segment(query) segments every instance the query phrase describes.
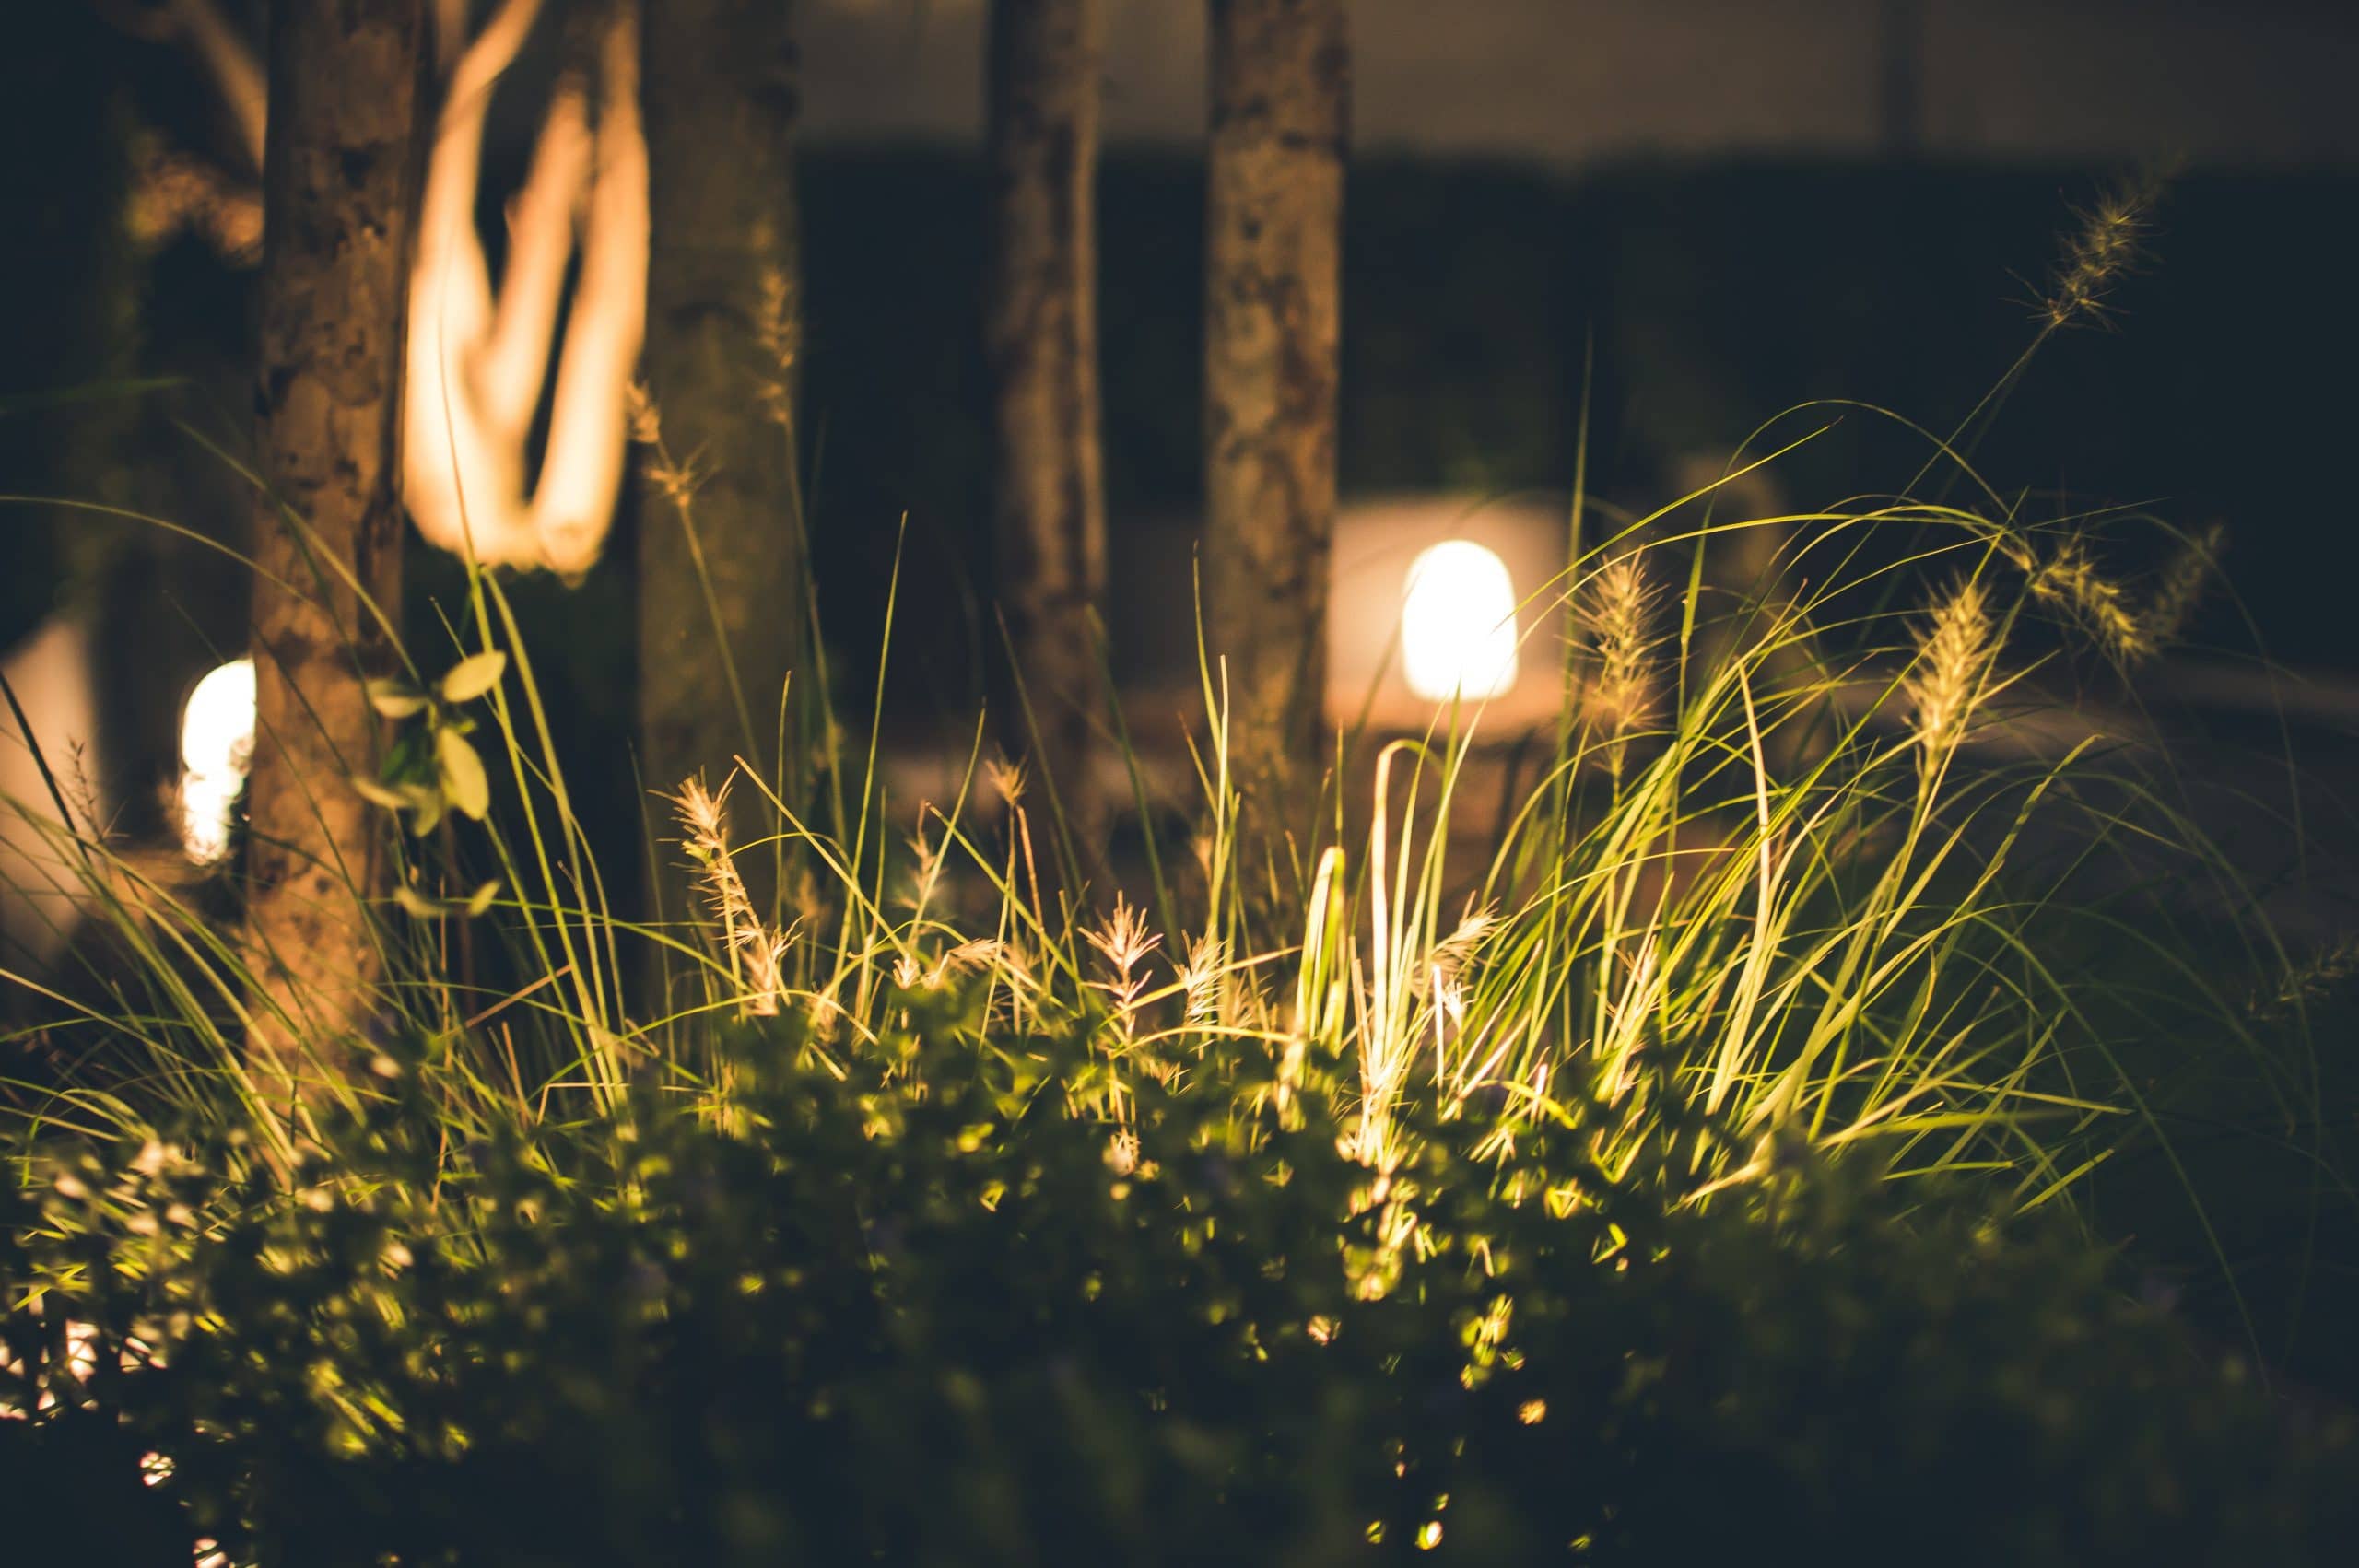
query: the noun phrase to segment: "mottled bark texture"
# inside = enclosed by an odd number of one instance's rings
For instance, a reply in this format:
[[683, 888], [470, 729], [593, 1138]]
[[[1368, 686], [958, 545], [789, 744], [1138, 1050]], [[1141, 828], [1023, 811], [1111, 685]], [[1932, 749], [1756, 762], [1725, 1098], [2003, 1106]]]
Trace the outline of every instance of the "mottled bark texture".
[[276, 0], [270, 16], [257, 448], [272, 500], [257, 529], [253, 638], [257, 674], [257, 733], [251, 780], [248, 911], [254, 966], [262, 986], [248, 1047], [259, 1091], [285, 1110], [334, 1088], [373, 1008], [383, 965], [367, 903], [389, 891], [391, 860], [382, 821], [350, 788], [350, 776], [375, 769], [381, 732], [362, 684], [391, 662], [382, 622], [399, 616], [401, 529], [396, 436], [412, 228], [420, 168], [427, 41], [424, 0]]
[[999, 610], [1006, 626], [1014, 675], [997, 702], [1002, 745], [1046, 775], [1086, 852], [1093, 851], [1107, 814], [1092, 781], [1092, 720], [1100, 682], [1094, 615], [1104, 597], [1106, 552], [1097, 333], [1095, 216], [1103, 24], [1102, 0], [996, 0], [991, 11], [986, 86], [992, 233], [986, 295], [986, 335], [994, 414], [994, 546]]
[[[767, 765], [779, 754], [781, 693], [804, 648], [803, 548], [792, 416], [799, 286], [796, 215], [789, 155], [797, 109], [796, 60], [787, 0], [646, 0], [643, 67], [652, 216], [646, 372], [669, 461], [652, 463], [640, 518], [640, 771], [650, 790], [670, 791], [698, 772], [717, 788], [739, 755]], [[658, 903], [669, 920], [687, 913], [686, 874], [667, 867]], [[748, 855], [744, 869], [767, 911], [771, 858]], [[791, 771], [804, 765], [797, 716], [784, 744]]]
[[1226, 660], [1230, 700], [1229, 741], [1235, 777], [1247, 797], [1248, 857], [1256, 874], [1265, 848], [1284, 871], [1287, 832], [1299, 840], [1308, 825], [1320, 760], [1330, 559], [1336, 483], [1340, 231], [1349, 85], [1344, 0], [1212, 0], [1211, 123], [1207, 228], [1204, 592], [1209, 651]]

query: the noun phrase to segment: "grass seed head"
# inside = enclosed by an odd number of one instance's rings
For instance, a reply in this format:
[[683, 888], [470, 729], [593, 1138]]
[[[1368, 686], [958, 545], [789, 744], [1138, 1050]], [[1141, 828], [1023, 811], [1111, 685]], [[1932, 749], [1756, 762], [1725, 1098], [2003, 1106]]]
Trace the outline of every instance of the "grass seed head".
[[2135, 270], [2165, 181], [2159, 170], [2114, 188], [2079, 216], [2079, 227], [2062, 237], [2062, 253], [2053, 269], [2036, 314], [2050, 332], [2073, 324], [2107, 324], [2111, 312], [2106, 299], [2123, 275]]
[[761, 295], [755, 322], [757, 341], [767, 361], [766, 372], [757, 384], [757, 394], [766, 415], [781, 428], [792, 428], [792, 391], [799, 352], [799, 322], [792, 278], [781, 269], [765, 268], [759, 279]]
[[1226, 945], [1216, 937], [1207, 933], [1195, 939], [1191, 944], [1187, 963], [1179, 974], [1185, 998], [1184, 1010], [1187, 1022], [1198, 1024], [1211, 1024], [1217, 1016], [1220, 998], [1220, 981], [1226, 964]]
[[776, 1015], [782, 989], [782, 962], [791, 943], [791, 934], [766, 932], [755, 912], [750, 895], [733, 861], [726, 804], [734, 776], [716, 790], [707, 788], [700, 776], [687, 779], [671, 801], [683, 831], [682, 844], [697, 872], [713, 923], [719, 928], [734, 970], [745, 989], [741, 1000], [748, 1015]]
[[651, 449], [644, 468], [647, 478], [675, 508], [687, 509], [707, 476], [698, 468], [694, 458], [675, 459], [659, 444]]
[[1590, 661], [1590, 678], [1582, 702], [1588, 717], [1608, 737], [1610, 761], [1618, 774], [1625, 739], [1651, 718], [1657, 685], [1651, 630], [1654, 593], [1648, 581], [1640, 551], [1633, 549], [1615, 557], [1593, 576], [1576, 610], [1577, 632]]
[[1027, 784], [1027, 771], [1023, 761], [995, 755], [984, 760], [983, 770], [987, 786], [1004, 805], [1012, 809], [1021, 802]]
[[2149, 641], [2157, 652], [2180, 640], [2214, 575], [2226, 533], [2216, 522], [2181, 542], [2163, 568], [2145, 616]]
[[1903, 692], [1914, 710], [1915, 732], [1929, 770], [1944, 760], [1966, 732], [1999, 647], [1985, 589], [1978, 580], [1966, 579], [1937, 607], [1919, 633], [1917, 657], [1903, 683]]
[[2028, 586], [2035, 599], [2067, 609], [2079, 620], [2107, 654], [2123, 666], [2139, 662], [2154, 650], [2151, 631], [2131, 606], [2129, 595], [2122, 586], [2101, 572], [2083, 542], [2070, 539], [2033, 576]]
[[1101, 926], [1083, 929], [1082, 935], [1101, 957], [1109, 977], [1094, 984], [1112, 1000], [1125, 1033], [1130, 1030], [1139, 994], [1145, 986], [1145, 977], [1138, 968], [1159, 943], [1160, 936], [1149, 933], [1141, 911], [1119, 893], [1111, 914]]
[[626, 388], [626, 403], [630, 439], [637, 444], [654, 446], [663, 440], [660, 415], [648, 386], [642, 381], [634, 380]]

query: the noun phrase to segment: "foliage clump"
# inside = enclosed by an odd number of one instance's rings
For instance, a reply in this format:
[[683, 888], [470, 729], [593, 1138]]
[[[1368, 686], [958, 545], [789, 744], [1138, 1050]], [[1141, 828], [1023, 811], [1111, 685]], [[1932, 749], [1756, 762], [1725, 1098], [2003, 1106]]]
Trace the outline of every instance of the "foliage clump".
[[[900, 1032], [839, 1069], [796, 1053], [769, 1020], [738, 1035], [730, 1115], [643, 1078], [610, 1116], [504, 1131], [451, 1152], [408, 1064], [291, 1184], [223, 1181], [158, 1143], [54, 1166], [39, 1199], [2, 1188], [0, 1406], [0, 1470], [95, 1562], [181, 1561], [201, 1537], [235, 1562], [1360, 1562], [1429, 1550], [1467, 1562], [1781, 1559], [2039, 1563], [2322, 1561], [2352, 1522], [2354, 1472], [2341, 1433], [2301, 1430], [2234, 1370], [2205, 1363], [2167, 1323], [2107, 1293], [2081, 1238], [2036, 1227], [1998, 1230], [1936, 1183], [1880, 1183], [1865, 1160], [1826, 1169], [1801, 1144], [1770, 1152], [1772, 1176], [1697, 1206], [1665, 1185], [1718, 1134], [1672, 1128], [1619, 1178], [1589, 1164], [1583, 1112], [1499, 1151], [1473, 1123], [1404, 1108], [1403, 1159], [1384, 1176], [1344, 1153], [1313, 1084], [1280, 1113], [1259, 1068], [1140, 1086], [1123, 1134], [1057, 1103], [1081, 1042], [1051, 1032], [991, 1055], [945, 1042], [921, 1005]], [[54, 1500], [97, 1487], [104, 1504], [65, 1516]]]

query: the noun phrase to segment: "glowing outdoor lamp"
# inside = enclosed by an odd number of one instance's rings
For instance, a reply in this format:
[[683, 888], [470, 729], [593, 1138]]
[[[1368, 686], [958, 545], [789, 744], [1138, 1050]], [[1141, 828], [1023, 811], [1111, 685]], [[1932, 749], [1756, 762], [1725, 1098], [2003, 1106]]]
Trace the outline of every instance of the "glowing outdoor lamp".
[[250, 768], [255, 722], [255, 675], [252, 659], [241, 658], [213, 669], [198, 683], [184, 707], [182, 729], [182, 778], [179, 795], [182, 846], [191, 860], [206, 865], [220, 860], [228, 851], [232, 812]]
[[1401, 613], [1401, 648], [1403, 675], [1414, 695], [1428, 701], [1482, 701], [1504, 696], [1514, 687], [1518, 675], [1516, 595], [1509, 571], [1498, 554], [1468, 539], [1451, 539], [1431, 545], [1419, 554], [1405, 575]]
[[1338, 509], [1332, 556], [1326, 717], [1337, 730], [1397, 734], [1423, 731], [1461, 701], [1461, 720], [1496, 743], [1553, 727], [1565, 695], [1553, 661], [1562, 647], [1567, 531], [1563, 506], [1547, 497], [1410, 493], [1355, 499]]

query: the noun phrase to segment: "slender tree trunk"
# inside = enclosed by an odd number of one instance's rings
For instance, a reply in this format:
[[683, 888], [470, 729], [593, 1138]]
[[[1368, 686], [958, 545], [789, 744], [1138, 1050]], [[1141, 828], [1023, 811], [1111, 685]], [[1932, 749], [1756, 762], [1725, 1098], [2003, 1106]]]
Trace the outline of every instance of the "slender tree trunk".
[[1336, 473], [1340, 234], [1349, 79], [1344, 0], [1211, 0], [1211, 132], [1207, 229], [1204, 590], [1209, 650], [1226, 660], [1233, 773], [1247, 798], [1249, 879], [1258, 877], [1264, 850], [1279, 868], [1279, 896], [1286, 897], [1285, 834], [1303, 835], [1319, 775], [1326, 661], [1326, 621]]
[[255, 1000], [250, 1063], [267, 1099], [285, 1109], [333, 1087], [372, 1010], [383, 966], [367, 903], [388, 891], [391, 861], [380, 820], [349, 787], [350, 775], [374, 769], [381, 735], [362, 683], [391, 661], [385, 624], [398, 618], [402, 517], [394, 487], [405, 310], [425, 116], [425, 0], [276, 0], [270, 18], [258, 447], [274, 503], [257, 528], [253, 638], [257, 680], [256, 740], [251, 780], [250, 932], [263, 995]]
[[[699, 772], [716, 788], [740, 755], [765, 766], [778, 755], [782, 694], [792, 669], [798, 689], [813, 675], [797, 668], [806, 642], [802, 523], [794, 462], [792, 412], [800, 290], [797, 225], [790, 158], [798, 94], [789, 0], [648, 0], [643, 58], [652, 223], [646, 366], [667, 456], [654, 463], [640, 521], [640, 766], [649, 788], [668, 791]], [[808, 697], [800, 692], [785, 742], [791, 801], [804, 759]], [[667, 919], [686, 913], [686, 875], [666, 874], [657, 900]], [[770, 859], [752, 856], [745, 867], [759, 907], [769, 907]]]
[[998, 594], [1020, 689], [1005, 692], [998, 707], [1003, 744], [1014, 755], [1029, 755], [1091, 853], [1106, 815], [1092, 782], [1092, 724], [1100, 683], [1092, 616], [1103, 599], [1106, 552], [1097, 335], [1095, 216], [1103, 23], [1102, 0], [997, 0], [991, 13], [987, 83], [992, 228], [986, 322], [996, 442], [994, 514]]

